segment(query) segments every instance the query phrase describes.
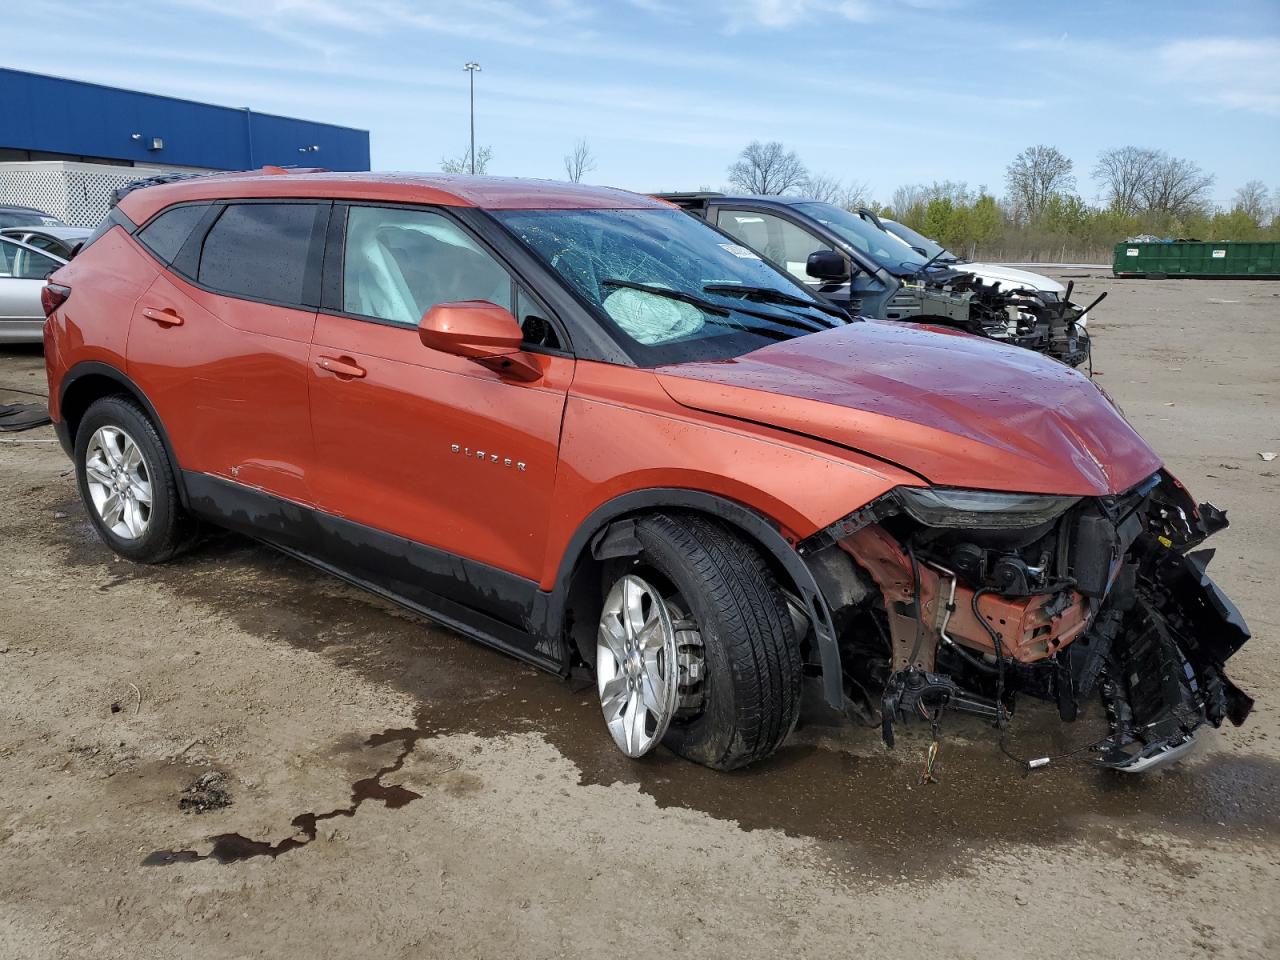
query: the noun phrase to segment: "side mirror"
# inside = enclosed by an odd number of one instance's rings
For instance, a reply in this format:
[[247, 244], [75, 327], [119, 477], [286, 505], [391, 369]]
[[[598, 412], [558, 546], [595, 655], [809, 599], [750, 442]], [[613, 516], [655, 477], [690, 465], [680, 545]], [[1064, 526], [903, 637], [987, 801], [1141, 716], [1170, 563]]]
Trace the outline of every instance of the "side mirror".
[[525, 381], [538, 380], [543, 372], [530, 358], [521, 357], [523, 334], [518, 322], [509, 310], [487, 301], [476, 300], [441, 303], [430, 308], [420, 321], [418, 329], [421, 342], [429, 348], [472, 360], [501, 374]]
[[851, 275], [850, 264], [842, 255], [834, 251], [825, 250], [812, 252], [808, 257], [806, 264], [806, 273], [812, 278], [834, 282], [842, 282], [849, 279]]

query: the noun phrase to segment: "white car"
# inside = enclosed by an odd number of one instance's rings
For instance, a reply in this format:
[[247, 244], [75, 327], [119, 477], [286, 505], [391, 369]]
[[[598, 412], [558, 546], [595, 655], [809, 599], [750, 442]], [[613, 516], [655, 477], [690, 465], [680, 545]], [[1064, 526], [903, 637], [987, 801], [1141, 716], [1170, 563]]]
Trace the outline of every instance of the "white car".
[[64, 259], [9, 237], [0, 236], [0, 343], [42, 343], [46, 317], [41, 300], [41, 292], [45, 286], [48, 275], [67, 263]]
[[[1002, 289], [1025, 288], [1062, 297], [1067, 289], [1063, 284], [1053, 279], [1039, 274], [1002, 265], [970, 261], [951, 252], [935, 241], [900, 223], [887, 218], [877, 217], [875, 219], [883, 229], [902, 240], [918, 252], [932, 258], [937, 256], [937, 262], [972, 274], [980, 280], [989, 283], [1000, 282]], [[1087, 327], [1088, 317], [1087, 313], [1078, 318], [1077, 325], [1082, 328]]]

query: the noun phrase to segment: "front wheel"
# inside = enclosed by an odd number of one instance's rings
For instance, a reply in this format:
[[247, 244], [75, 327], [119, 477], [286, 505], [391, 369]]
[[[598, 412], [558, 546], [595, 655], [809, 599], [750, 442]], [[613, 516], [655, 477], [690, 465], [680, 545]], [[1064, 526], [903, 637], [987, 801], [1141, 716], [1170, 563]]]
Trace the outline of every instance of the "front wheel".
[[629, 756], [641, 756], [659, 742], [685, 758], [722, 771], [738, 768], [770, 755], [791, 731], [799, 713], [802, 666], [794, 625], [780, 587], [759, 550], [716, 521], [696, 515], [657, 514], [637, 520], [636, 535], [643, 549], [639, 556], [612, 565], [605, 578], [606, 592], [597, 639], [597, 686], [607, 726], [619, 748]]

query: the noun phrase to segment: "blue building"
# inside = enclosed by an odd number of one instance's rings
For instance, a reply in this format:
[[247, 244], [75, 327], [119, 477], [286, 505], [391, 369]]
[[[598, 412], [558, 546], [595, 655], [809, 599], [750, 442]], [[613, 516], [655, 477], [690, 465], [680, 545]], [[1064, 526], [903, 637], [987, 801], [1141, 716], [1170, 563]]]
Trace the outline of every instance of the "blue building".
[[0, 112], [0, 162], [53, 161], [104, 163], [113, 165], [216, 170], [244, 170], [268, 165], [319, 166], [334, 170], [368, 170], [370, 166], [369, 133], [363, 130], [204, 103], [1, 68], [0, 89], [5, 107]]

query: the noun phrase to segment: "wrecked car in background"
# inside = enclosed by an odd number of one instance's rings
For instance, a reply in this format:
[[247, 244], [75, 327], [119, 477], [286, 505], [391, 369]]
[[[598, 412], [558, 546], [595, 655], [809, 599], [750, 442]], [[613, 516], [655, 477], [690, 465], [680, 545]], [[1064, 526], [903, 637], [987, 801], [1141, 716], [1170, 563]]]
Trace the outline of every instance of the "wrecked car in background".
[[1243, 723], [1252, 703], [1226, 676], [1223, 665], [1249, 636], [1241, 616], [1207, 576], [1203, 540], [1226, 523], [1221, 511], [1193, 501], [1108, 399], [1084, 374], [1028, 351], [939, 328], [856, 320], [737, 242], [667, 203], [620, 191], [538, 181], [400, 174], [310, 174], [268, 170], [256, 175], [212, 176], [131, 190], [76, 258], [53, 274], [45, 299], [50, 411], [93, 526], [112, 551], [137, 563], [162, 563], [194, 545], [197, 519], [238, 530], [548, 671], [594, 674], [605, 730], [624, 755], [639, 758], [660, 744], [710, 768], [733, 769], [768, 757], [796, 726], [807, 674], [832, 708], [879, 723], [889, 744], [899, 721], [965, 710], [992, 722], [1001, 747], [1017, 697], [1048, 699], [1069, 723], [1083, 704], [1102, 701], [1109, 734], [1079, 748], [1100, 765], [1136, 772], [1180, 757], [1203, 724]]
[[1091, 358], [1085, 315], [1105, 297], [1105, 293], [1085, 308], [1071, 302], [1069, 289], [1060, 293], [1049, 284], [1012, 282], [982, 275], [940, 249], [936, 255], [925, 254], [872, 219], [828, 203], [781, 196], [728, 196], [716, 193], [662, 193], [654, 194], [711, 223], [854, 316], [942, 325], [1042, 353], [1075, 367]]
[[[942, 245], [907, 226], [887, 217], [882, 217], [867, 208], [860, 208], [857, 212], [858, 216], [890, 233], [909, 245], [919, 254], [929, 258], [937, 258], [935, 262], [943, 266], [971, 273], [986, 283], [999, 283], [1007, 288], [1025, 289], [1055, 295], [1050, 299], [1061, 298], [1066, 291], [1065, 286], [1056, 280], [1033, 272], [995, 263], [977, 262], [956, 254]], [[1077, 324], [1087, 328], [1087, 317], [1081, 317]]]

